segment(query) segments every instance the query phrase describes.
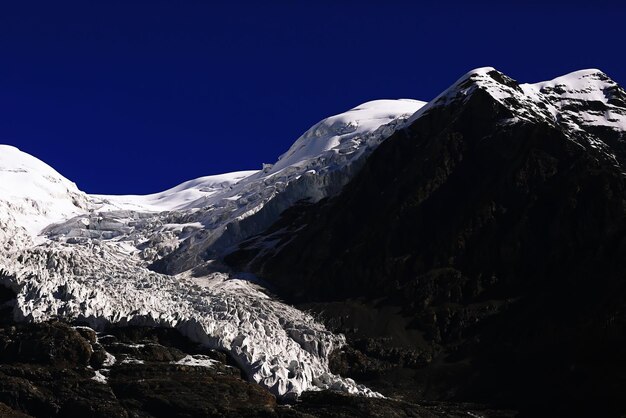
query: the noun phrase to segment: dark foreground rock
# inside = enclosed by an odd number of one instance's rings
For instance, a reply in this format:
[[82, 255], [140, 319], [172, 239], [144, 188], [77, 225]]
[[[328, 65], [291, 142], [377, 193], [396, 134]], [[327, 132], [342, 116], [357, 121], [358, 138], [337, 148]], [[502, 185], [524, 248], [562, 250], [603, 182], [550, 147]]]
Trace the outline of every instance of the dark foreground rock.
[[[305, 393], [294, 405], [280, 405], [272, 394], [258, 385], [247, 382], [236, 367], [229, 365], [225, 354], [206, 349], [191, 342], [174, 330], [154, 328], [113, 328], [99, 334], [87, 327], [73, 326], [59, 322], [34, 324], [11, 324], [0, 328], [0, 417], [92, 417], [115, 418], [226, 417], [311, 417], [322, 416], [420, 417], [467, 416], [467, 411], [483, 411], [483, 408], [470, 405], [422, 405], [383, 399], [370, 399], [327, 392]], [[489, 417], [506, 416], [494, 411], [485, 411]]]
[[[308, 392], [303, 395], [299, 403], [294, 408], [294, 416], [337, 417], [384, 417], [399, 418], [403, 417], [430, 418], [442, 417], [453, 418], [471, 417], [508, 418], [517, 415], [511, 411], [494, 410], [487, 407], [473, 404], [441, 403], [423, 403], [419, 405], [412, 403], [390, 399], [379, 399], [358, 397], [327, 391], [322, 392]], [[287, 416], [292, 416], [284, 413]]]
[[13, 409], [2, 403], [0, 403], [0, 416], [6, 418], [28, 418], [32, 416], [20, 412]]
[[[160, 344], [161, 340], [176, 340], [190, 348], [192, 344], [173, 331], [141, 329], [129, 330], [115, 330], [99, 339], [93, 330], [82, 327], [75, 328], [60, 322], [39, 324], [15, 324], [0, 329], [0, 400], [7, 408], [38, 417], [114, 417], [260, 415], [275, 411], [276, 399], [259, 386], [247, 382], [241, 378], [239, 370], [212, 358], [221, 359], [223, 355], [197, 347], [188, 354], [175, 347]], [[212, 363], [210, 367], [175, 364], [186, 356]], [[90, 357], [104, 352], [104, 359], [94, 362]]]

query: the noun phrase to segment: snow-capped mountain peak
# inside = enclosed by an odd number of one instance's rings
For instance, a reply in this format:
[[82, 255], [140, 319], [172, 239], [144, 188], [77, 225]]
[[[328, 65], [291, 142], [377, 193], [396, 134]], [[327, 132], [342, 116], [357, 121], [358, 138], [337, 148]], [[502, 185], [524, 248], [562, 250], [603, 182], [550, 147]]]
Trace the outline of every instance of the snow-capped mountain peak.
[[[453, 105], [461, 105], [471, 98], [476, 91], [486, 93], [509, 114], [501, 120], [502, 124], [521, 122], [546, 122], [571, 134], [573, 139], [577, 141], [583, 146], [591, 146], [595, 148], [607, 148], [603, 141], [597, 138], [595, 134], [600, 130], [609, 133], [607, 137], [617, 139], [623, 138], [626, 130], [626, 94], [622, 88], [601, 71], [596, 69], [587, 69], [573, 72], [548, 81], [528, 84], [521, 84], [492, 67], [483, 67], [468, 72], [442, 93], [417, 112], [407, 121], [407, 125], [411, 124], [425, 113], [437, 108]], [[614, 154], [607, 157], [614, 159]]]
[[552, 106], [551, 110], [557, 121], [566, 123], [573, 129], [587, 130], [596, 127], [602, 127], [620, 131], [626, 130], [626, 94], [621, 87], [600, 70], [594, 69], [587, 69], [578, 71], [547, 81], [531, 84], [521, 84], [520, 86], [526, 95], [537, 100], [547, 101]]
[[288, 166], [292, 166], [299, 163], [321, 155], [326, 152], [331, 151], [338, 153], [350, 153], [359, 149], [364, 135], [377, 129], [397, 119], [403, 115], [412, 114], [427, 103], [409, 99], [402, 99], [398, 100], [377, 100], [364, 103], [343, 113], [329, 117], [317, 123], [298, 138], [286, 153], [281, 156], [270, 172], [275, 173]]

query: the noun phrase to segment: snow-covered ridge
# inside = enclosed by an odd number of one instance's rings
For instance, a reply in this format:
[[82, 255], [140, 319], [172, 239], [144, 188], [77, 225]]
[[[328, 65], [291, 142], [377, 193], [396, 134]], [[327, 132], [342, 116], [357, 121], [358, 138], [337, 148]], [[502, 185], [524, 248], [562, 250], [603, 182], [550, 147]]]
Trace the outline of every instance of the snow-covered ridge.
[[238, 194], [230, 190], [240, 190], [231, 186], [258, 173], [244, 184], [275, 176], [284, 170], [304, 168], [313, 169], [311, 162], [324, 157], [331, 159], [336, 154], [349, 154], [352, 159], [359, 156], [367, 147], [378, 145], [373, 143], [367, 143], [368, 135], [381, 127], [391, 123], [398, 119], [412, 114], [426, 103], [409, 99], [398, 100], [378, 100], [367, 102], [340, 114], [329, 117], [317, 123], [296, 140], [287, 152], [281, 155], [275, 164], [266, 164], [263, 171], [250, 170], [203, 177], [186, 182], [165, 191], [148, 195], [129, 195], [125, 196], [103, 195], [90, 195], [96, 202], [101, 199], [103, 206], [97, 209], [101, 211], [114, 210], [131, 210], [164, 211], [188, 209], [202, 207], [224, 197], [236, 200]]
[[550, 110], [557, 121], [567, 124], [573, 129], [585, 129], [595, 127], [603, 127], [622, 132], [626, 130], [626, 95], [623, 89], [600, 70], [594, 69], [588, 69], [571, 73], [551, 80], [533, 84], [521, 84], [520, 88], [530, 97], [549, 102], [551, 106]]
[[[97, 328], [111, 323], [122, 324], [130, 323], [174, 327], [193, 340], [229, 352], [251, 379], [263, 385], [279, 396], [292, 396], [307, 390], [329, 388], [372, 396], [378, 394], [329, 372], [328, 361], [330, 352], [344, 343], [343, 337], [329, 332], [309, 315], [268, 297], [260, 286], [234, 277], [206, 258], [207, 250], [217, 243], [224, 246], [261, 231], [275, 220], [284, 209], [301, 199], [317, 200], [339, 191], [361, 165], [365, 157], [424, 103], [410, 100], [382, 100], [367, 103], [345, 113], [325, 119], [306, 132], [274, 165], [265, 165], [262, 170], [232, 173], [195, 179], [163, 192], [145, 196], [88, 195], [43, 163], [13, 147], [0, 147], [0, 179], [5, 188], [0, 190], [0, 202], [5, 214], [0, 224], [0, 283], [18, 292], [14, 314], [19, 320], [42, 321], [53, 318], [80, 319]], [[148, 267], [159, 260], [177, 274], [159, 274]]]

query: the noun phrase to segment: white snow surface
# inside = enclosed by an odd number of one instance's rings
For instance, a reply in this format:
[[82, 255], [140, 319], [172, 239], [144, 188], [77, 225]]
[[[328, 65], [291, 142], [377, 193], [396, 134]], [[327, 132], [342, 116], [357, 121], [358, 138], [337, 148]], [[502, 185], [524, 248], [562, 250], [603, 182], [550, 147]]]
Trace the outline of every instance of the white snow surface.
[[426, 103], [410, 99], [402, 99], [398, 100], [378, 100], [367, 102], [344, 113], [324, 119], [305, 132], [291, 147], [286, 153], [280, 156], [278, 161], [272, 168], [269, 173], [274, 175], [287, 167], [294, 167], [300, 164], [304, 165], [313, 158], [318, 158], [328, 152], [337, 153], [351, 153], [361, 149], [360, 145], [368, 140], [367, 134], [375, 131], [380, 127], [396, 120], [399, 115], [413, 114]]
[[48, 165], [12, 146], [6, 145], [0, 145], [0, 222], [6, 222], [10, 219], [20, 225], [31, 235], [36, 235], [46, 226], [52, 223], [61, 221], [77, 214], [84, 213], [87, 208], [87, 196], [78, 190], [75, 184], [69, 181]]
[[[160, 193], [143, 196], [88, 195], [41, 161], [10, 146], [0, 146], [0, 284], [14, 289], [18, 294], [14, 315], [17, 320], [43, 321], [55, 318], [84, 321], [98, 330], [109, 324], [141, 324], [175, 328], [194, 341], [229, 352], [251, 379], [280, 396], [296, 396], [303, 391], [328, 388], [370, 396], [381, 396], [354, 381], [331, 374], [328, 365], [328, 354], [345, 343], [344, 337], [329, 332], [311, 316], [268, 296], [258, 284], [235, 278], [210, 260], [198, 256], [213, 248], [224, 248], [263, 230], [278, 218], [282, 211], [301, 199], [317, 200], [338, 192], [349, 180], [373, 149], [402, 125], [424, 102], [409, 100], [382, 100], [367, 103], [340, 115], [329, 117], [308, 130], [274, 165], [265, 165], [260, 171], [245, 171], [195, 179]], [[162, 274], [149, 269], [152, 263], [165, 259], [174, 273]]]
[[92, 379], [93, 380], [97, 382], [102, 384], [106, 384], [107, 382], [107, 377], [102, 374], [99, 370], [96, 370]]
[[211, 359], [210, 357], [203, 355], [188, 355], [183, 358], [177, 361], [173, 362], [175, 364], [196, 367], [205, 367], [210, 368], [214, 367], [218, 360]]
[[197, 178], [183, 183], [165, 191], [147, 195], [90, 195], [96, 202], [100, 199], [102, 206], [98, 207], [98, 211], [127, 210], [154, 212], [178, 210], [193, 208], [195, 203], [204, 198], [217, 195], [243, 179], [257, 172], [257, 170], [249, 170]]

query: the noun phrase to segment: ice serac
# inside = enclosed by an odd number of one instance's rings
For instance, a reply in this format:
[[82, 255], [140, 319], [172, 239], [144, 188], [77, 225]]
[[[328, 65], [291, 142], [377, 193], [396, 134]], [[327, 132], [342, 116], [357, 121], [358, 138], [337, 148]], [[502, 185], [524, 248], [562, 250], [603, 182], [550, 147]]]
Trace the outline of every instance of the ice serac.
[[250, 378], [280, 396], [294, 396], [304, 391], [328, 388], [374, 396], [378, 395], [352, 381], [329, 373], [328, 354], [344, 343], [343, 337], [329, 332], [309, 315], [268, 297], [261, 286], [227, 273], [213, 259], [223, 249], [261, 231], [275, 220], [282, 211], [302, 199], [314, 201], [339, 192], [363, 163], [366, 156], [397, 129], [424, 103], [412, 100], [382, 100], [367, 103], [342, 114], [325, 119], [306, 132], [274, 165], [265, 165], [260, 171], [245, 171], [195, 179], [160, 193], [144, 196], [87, 195], [42, 162], [14, 148], [5, 146], [0, 148], [0, 205], [5, 208], [0, 244], [7, 251], [0, 252], [0, 283], [16, 291], [15, 319], [31, 321], [43, 321], [53, 318], [84, 321], [97, 329], [112, 324], [134, 324], [175, 327], [195, 341], [229, 352]]

